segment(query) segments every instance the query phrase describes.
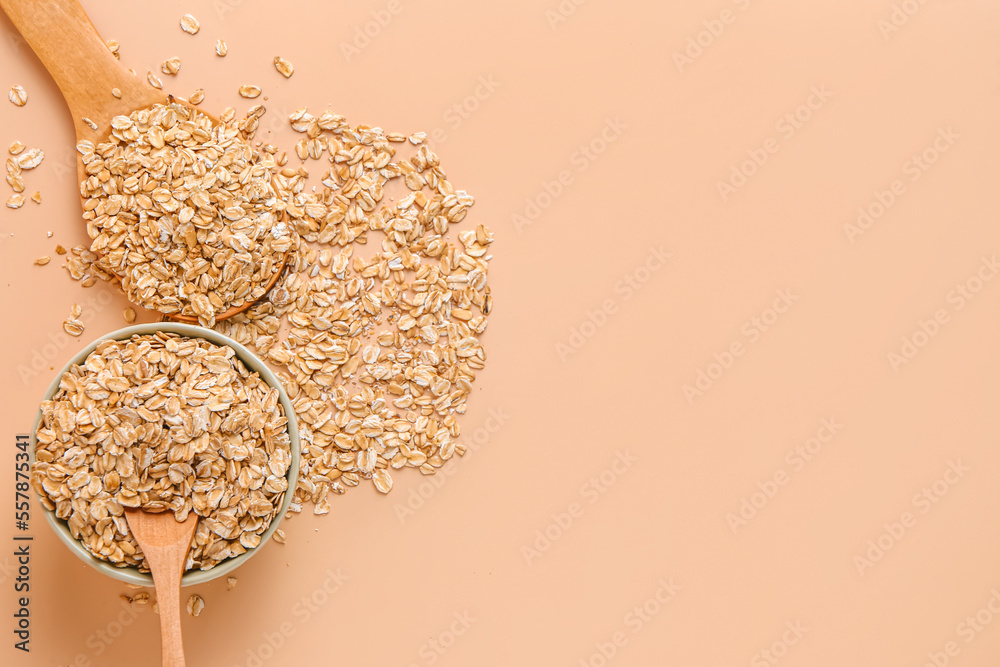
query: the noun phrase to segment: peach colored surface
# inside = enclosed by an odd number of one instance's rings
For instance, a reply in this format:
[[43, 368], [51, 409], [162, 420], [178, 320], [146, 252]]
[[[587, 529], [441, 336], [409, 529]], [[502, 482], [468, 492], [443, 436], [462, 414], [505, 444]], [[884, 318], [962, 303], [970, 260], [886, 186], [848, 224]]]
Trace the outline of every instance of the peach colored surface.
[[[250, 106], [235, 93], [243, 82], [263, 86], [271, 141], [292, 148], [286, 114], [305, 105], [392, 130], [429, 132], [453, 182], [478, 197], [468, 222], [487, 222], [496, 232], [492, 281], [496, 306], [486, 338], [489, 358], [463, 421], [470, 452], [449, 477], [400, 474], [389, 497], [366, 486], [335, 499], [329, 517], [298, 516], [286, 524], [287, 544], [272, 544], [240, 571], [234, 592], [221, 581], [198, 588], [207, 604], [201, 617], [183, 619], [190, 666], [383, 666], [622, 665], [883, 665], [980, 667], [1000, 657], [1000, 362], [998, 149], [1000, 126], [1000, 5], [988, 2], [729, 0], [684, 3], [387, 1], [327, 2], [244, 0], [137, 2], [84, 0], [102, 35], [121, 41], [122, 62], [143, 73], [174, 54], [184, 61], [178, 77], [161, 76], [169, 93], [206, 89], [206, 110]], [[38, 398], [58, 367], [89, 339], [121, 326], [124, 299], [102, 284], [85, 291], [54, 263], [39, 269], [31, 260], [85, 240], [74, 179], [71, 124], [55, 88], [6, 20], [0, 16], [0, 90], [21, 83], [31, 98], [23, 109], [0, 100], [0, 145], [16, 140], [45, 149], [46, 161], [25, 180], [45, 201], [0, 213], [4, 360], [0, 380], [0, 663], [35, 666], [157, 664], [157, 624], [149, 608], [130, 615], [117, 598], [126, 589], [78, 562], [45, 525], [36, 505], [31, 524], [31, 653], [14, 651], [13, 441], [29, 428]], [[59, 328], [74, 301], [84, 305], [87, 332], [67, 342]], [[296, 75], [284, 81], [271, 66], [277, 53], [295, 63]], [[198, 36], [182, 34], [177, 20], [190, 11], [202, 21]], [[230, 43], [227, 59], [213, 54], [217, 37]]]

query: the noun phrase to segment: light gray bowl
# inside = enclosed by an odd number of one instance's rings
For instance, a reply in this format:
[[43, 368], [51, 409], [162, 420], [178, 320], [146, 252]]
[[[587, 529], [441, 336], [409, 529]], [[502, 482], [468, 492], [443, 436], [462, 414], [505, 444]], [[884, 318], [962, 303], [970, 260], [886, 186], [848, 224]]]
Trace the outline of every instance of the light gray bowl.
[[[290, 401], [278, 378], [260, 359], [239, 343], [212, 330], [197, 326], [170, 322], [160, 322], [127, 327], [107, 334], [89, 344], [67, 363], [48, 387], [43, 400], [50, 400], [58, 389], [61, 377], [71, 366], [81, 364], [100, 342], [110, 339], [124, 340], [136, 334], [151, 334], [160, 331], [174, 333], [188, 337], [205, 339], [215, 344], [228, 346], [234, 349], [238, 357], [251, 372], [257, 372], [268, 385], [278, 390], [281, 404], [288, 421], [287, 426], [290, 438], [291, 460], [287, 476], [288, 486], [282, 505], [271, 524], [262, 536], [260, 545], [205, 571], [197, 570], [186, 572], [182, 577], [181, 586], [200, 584], [228, 574], [244, 563], [269, 541], [289, 507], [296, 487], [300, 455], [298, 434], [295, 414]], [[54, 513], [42, 507], [46, 520], [61, 540], [77, 557], [106, 575], [130, 584], [152, 587], [153, 581], [150, 574], [141, 572], [135, 567], [117, 567], [95, 557], [77, 540], [73, 538], [65, 521], [57, 518]], [[32, 426], [30, 455], [32, 464], [37, 443], [35, 435], [42, 416], [40, 408]]]

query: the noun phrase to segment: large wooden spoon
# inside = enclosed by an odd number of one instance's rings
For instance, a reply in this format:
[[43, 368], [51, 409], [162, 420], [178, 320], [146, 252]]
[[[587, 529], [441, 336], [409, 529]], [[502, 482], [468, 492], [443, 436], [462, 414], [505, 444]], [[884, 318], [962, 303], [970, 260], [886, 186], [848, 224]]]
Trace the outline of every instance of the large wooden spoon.
[[[0, 6], [36, 54], [59, 88], [68, 106], [73, 120], [77, 142], [87, 139], [96, 145], [110, 137], [112, 117], [119, 115], [127, 115], [136, 110], [171, 101], [195, 108], [182, 99], [171, 97], [120, 65], [77, 0], [0, 0]], [[216, 320], [224, 320], [248, 309], [254, 302], [249, 302], [216, 315]], [[279, 280], [288, 254], [265, 286], [264, 294]], [[197, 323], [197, 317], [170, 315], [170, 319]], [[83, 182], [85, 174], [82, 161], [77, 160], [78, 182]], [[218, 123], [219, 119], [199, 109], [198, 111]], [[120, 90], [120, 99], [111, 94], [114, 88]], [[95, 129], [88, 122], [96, 124]]]
[[129, 528], [143, 552], [153, 577], [159, 613], [161, 637], [162, 667], [185, 667], [185, 662], [180, 625], [180, 584], [190, 547], [198, 522], [199, 517], [192, 511], [183, 523], [176, 520], [173, 512], [153, 513], [134, 508], [125, 508], [125, 515]]

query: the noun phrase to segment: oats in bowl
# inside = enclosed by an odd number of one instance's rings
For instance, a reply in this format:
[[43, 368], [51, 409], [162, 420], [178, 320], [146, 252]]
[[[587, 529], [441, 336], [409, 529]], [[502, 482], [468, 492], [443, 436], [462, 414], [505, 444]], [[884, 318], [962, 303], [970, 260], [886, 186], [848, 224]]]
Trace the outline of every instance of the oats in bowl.
[[[207, 570], [257, 547], [283, 514], [294, 465], [289, 427], [279, 389], [246, 368], [233, 347], [165, 330], [97, 341], [92, 351], [70, 365], [42, 404], [35, 432], [36, 444], [32, 482], [44, 507], [65, 523], [69, 536], [96, 558], [118, 567], [149, 571], [125, 520], [124, 507], [140, 507], [147, 511], [172, 511], [180, 521], [193, 511], [201, 517], [187, 562], [187, 570]], [[185, 325], [143, 325], [132, 329], [180, 328]]]

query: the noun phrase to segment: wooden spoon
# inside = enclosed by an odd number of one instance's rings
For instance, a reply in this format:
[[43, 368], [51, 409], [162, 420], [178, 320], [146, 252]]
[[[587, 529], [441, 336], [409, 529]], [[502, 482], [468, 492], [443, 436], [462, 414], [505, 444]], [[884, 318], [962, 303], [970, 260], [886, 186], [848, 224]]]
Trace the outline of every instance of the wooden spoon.
[[[0, 0], [0, 6], [48, 71], [65, 99], [73, 120], [77, 143], [86, 139], [97, 145], [111, 136], [111, 118], [154, 105], [172, 102], [195, 108], [184, 100], [170, 96], [120, 65], [77, 0]], [[223, 320], [249, 309], [254, 303], [250, 302], [216, 315], [216, 320]], [[265, 287], [265, 295], [278, 281], [288, 257], [287, 253]], [[197, 318], [178, 314], [168, 316], [175, 320], [197, 323]], [[85, 174], [82, 160], [77, 160], [78, 182], [83, 182]], [[198, 109], [215, 123], [220, 123], [219, 119]], [[113, 96], [111, 91], [116, 88], [120, 91], [120, 99]], [[88, 120], [97, 125], [95, 130]]]
[[183, 523], [176, 520], [173, 512], [151, 513], [135, 508], [125, 508], [126, 520], [148, 563], [154, 582], [159, 613], [161, 636], [161, 655], [163, 667], [185, 667], [185, 661], [182, 642], [180, 618], [180, 584], [190, 547], [199, 519], [198, 515], [191, 511]]

